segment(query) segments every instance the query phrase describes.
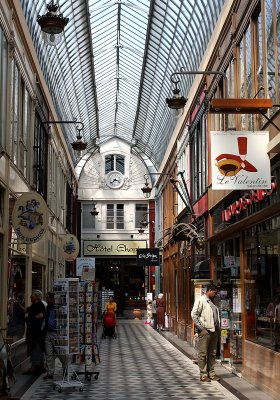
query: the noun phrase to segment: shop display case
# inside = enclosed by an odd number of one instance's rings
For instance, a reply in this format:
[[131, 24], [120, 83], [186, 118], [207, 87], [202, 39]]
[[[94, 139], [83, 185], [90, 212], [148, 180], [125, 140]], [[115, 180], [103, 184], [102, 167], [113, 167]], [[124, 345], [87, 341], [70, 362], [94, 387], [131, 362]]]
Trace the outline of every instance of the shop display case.
[[53, 382], [54, 388], [58, 388], [58, 392], [62, 392], [62, 388], [69, 387], [76, 388], [77, 386], [81, 392], [84, 386], [80, 381], [75, 373], [71, 377], [70, 370], [71, 358], [80, 351], [79, 328], [79, 282], [78, 278], [60, 278], [54, 282], [54, 286], [53, 290], [55, 294], [56, 320], [56, 336], [55, 345], [57, 353], [66, 357], [67, 359], [67, 373], [64, 373], [63, 380]]
[[99, 364], [100, 361], [97, 340], [98, 307], [98, 284], [94, 281], [81, 281], [79, 284], [79, 332], [80, 352], [75, 357], [75, 364], [85, 364], [84, 371], [79, 371], [75, 373], [78, 375], [85, 375], [85, 379], [89, 381], [94, 374], [95, 379], [98, 379], [99, 372], [93, 371], [93, 365]]

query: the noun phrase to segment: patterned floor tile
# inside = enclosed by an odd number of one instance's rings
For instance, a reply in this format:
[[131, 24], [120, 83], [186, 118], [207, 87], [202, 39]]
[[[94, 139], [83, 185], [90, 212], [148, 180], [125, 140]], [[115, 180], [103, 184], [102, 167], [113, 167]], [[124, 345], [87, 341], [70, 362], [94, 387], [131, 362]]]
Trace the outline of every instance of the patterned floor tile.
[[[99, 347], [101, 363], [94, 367], [94, 371], [100, 372], [97, 380], [93, 378], [89, 381], [85, 381], [83, 374], [79, 376], [84, 385], [82, 393], [78, 388], [64, 388], [60, 394], [54, 387], [52, 382], [44, 381], [41, 376], [20, 400], [58, 399], [62, 400], [98, 398], [100, 400], [122, 400], [126, 398], [130, 400], [168, 399], [177, 400], [202, 400], [206, 399], [219, 400], [237, 399], [218, 384], [200, 383], [197, 366], [163, 337], [149, 326], [144, 324], [140, 321], [128, 320], [119, 320], [117, 328], [118, 339], [107, 338], [101, 339], [101, 328], [100, 333]], [[76, 370], [82, 371], [84, 366], [71, 366]], [[61, 379], [58, 370], [54, 379]]]

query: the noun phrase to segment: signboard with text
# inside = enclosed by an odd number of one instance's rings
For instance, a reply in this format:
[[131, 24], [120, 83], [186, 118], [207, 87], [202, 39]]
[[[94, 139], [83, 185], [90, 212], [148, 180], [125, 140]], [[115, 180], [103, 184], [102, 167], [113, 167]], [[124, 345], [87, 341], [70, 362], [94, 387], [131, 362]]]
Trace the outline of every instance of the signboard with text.
[[137, 249], [137, 257], [136, 262], [137, 266], [150, 266], [159, 265], [160, 263], [159, 252], [159, 248], [141, 248]]
[[146, 241], [115, 241], [83, 240], [83, 255], [86, 256], [136, 256], [136, 252], [138, 248], [146, 248]]
[[270, 160], [267, 151], [267, 147], [269, 140], [269, 132], [265, 131], [257, 131], [253, 132], [245, 131], [211, 131], [211, 157], [212, 179], [212, 190], [228, 190], [267, 189], [271, 189], [271, 179]]

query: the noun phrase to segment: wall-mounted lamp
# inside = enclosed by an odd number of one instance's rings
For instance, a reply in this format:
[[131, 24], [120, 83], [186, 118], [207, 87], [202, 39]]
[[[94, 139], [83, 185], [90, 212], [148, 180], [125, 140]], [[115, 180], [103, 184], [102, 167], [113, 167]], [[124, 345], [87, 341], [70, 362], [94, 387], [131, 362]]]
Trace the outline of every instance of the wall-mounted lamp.
[[[180, 181], [175, 179], [174, 178], [170, 173], [159, 173], [151, 172], [150, 175], [169, 176], [169, 182], [172, 184], [173, 188], [177, 193], [187, 208], [189, 208], [190, 212], [194, 212], [192, 211], [192, 207], [191, 205], [187, 187], [184, 181], [184, 190], [180, 191], [178, 186], [176, 185], [181, 185]], [[150, 197], [150, 196], [152, 189], [149, 185], [148, 183], [148, 179], [149, 175], [145, 173], [144, 178], [146, 180], [145, 185], [141, 190], [146, 198]], [[183, 195], [184, 193], [185, 197]]]
[[144, 177], [146, 181], [145, 182], [144, 187], [141, 188], [141, 189], [143, 193], [145, 198], [150, 198], [152, 189], [149, 185], [148, 180], [148, 175], [146, 174], [145, 173]]
[[138, 230], [139, 234], [143, 234], [145, 232], [143, 228], [141, 226]]
[[[207, 71], [209, 70], [201, 71], [196, 70], [194, 71], [190, 71], [186, 70], [182, 67], [180, 71], [176, 71], [171, 74], [170, 78], [171, 82], [175, 85], [175, 89], [173, 91], [174, 94], [172, 98], [167, 98], [166, 100], [168, 107], [176, 110], [183, 108], [185, 104], [183, 100], [178, 100], [180, 99], [179, 95], [180, 91], [178, 87], [179, 82], [178, 75], [194, 75], [198, 74], [203, 75], [221, 75], [224, 79], [224, 98], [215, 98], [211, 101], [209, 109], [209, 113], [225, 113], [226, 115], [230, 113], [241, 114], [259, 114], [264, 115], [269, 109], [273, 107], [272, 99], [258, 98], [238, 98], [228, 98], [227, 83], [228, 79], [225, 73], [220, 71]], [[210, 98], [206, 98], [207, 103]]]
[[96, 208], [96, 204], [94, 203], [93, 202], [93, 207], [91, 211], [90, 212], [92, 216], [97, 216], [99, 213]]
[[80, 133], [83, 128], [80, 128], [76, 127], [76, 128], [78, 132], [76, 136], [77, 140], [76, 141], [71, 143], [71, 145], [74, 151], [76, 151], [79, 155], [80, 153], [80, 152], [86, 149], [87, 145], [88, 144], [82, 141], [82, 137], [81, 133]]
[[81, 151], [85, 150], [87, 146], [87, 143], [85, 143], [82, 141], [81, 130], [85, 129], [84, 128], [84, 124], [80, 121], [77, 121], [75, 118], [74, 120], [64, 121], [44, 121], [43, 124], [76, 124], [76, 128], [77, 132], [78, 132], [76, 136], [77, 140], [75, 142], [71, 143], [73, 150], [77, 152], [79, 157]]
[[173, 91], [173, 97], [171, 98], [166, 98], [166, 102], [169, 108], [177, 110], [180, 109], [184, 108], [185, 104], [186, 104], [187, 100], [186, 98], [182, 96], [182, 97], [179, 96], [180, 90], [178, 86], [180, 79], [178, 79], [178, 75], [198, 75], [196, 74], [205, 75], [211, 75], [211, 74], [223, 76], [225, 79], [225, 92], [227, 95], [227, 78], [226, 74], [220, 71], [201, 71], [197, 70], [193, 71], [183, 70], [185, 69], [181, 68], [180, 71], [177, 71], [171, 74], [170, 78], [171, 82], [175, 85], [175, 89]]
[[175, 84], [175, 88], [173, 90], [173, 94], [172, 98], [166, 98], [166, 102], [169, 108], [176, 110], [178, 110], [184, 108], [185, 104], [186, 104], [187, 100], [184, 96], [180, 96], [180, 90], [177, 85], [178, 85], [179, 81], [175, 81], [174, 84]]
[[145, 228], [147, 227], [149, 223], [146, 217], [144, 217], [144, 219], [140, 221], [141, 226]]
[[100, 236], [101, 235], [97, 234], [97, 238], [100, 238]]
[[48, 45], [54, 46], [60, 43], [62, 39], [62, 34], [64, 31], [64, 29], [69, 21], [69, 18], [64, 18], [62, 14], [59, 14], [58, 9], [58, 5], [54, 4], [53, 0], [47, 5], [47, 11], [43, 16], [38, 15], [37, 21], [40, 26], [42, 30], [42, 35], [44, 42]]
[[172, 175], [168, 173], [155, 173], [151, 172], [150, 174], [145, 174], [144, 176], [145, 182], [144, 187], [141, 188], [142, 191], [145, 198], [149, 198], [151, 194], [152, 188], [151, 186], [150, 188], [148, 181], [149, 175], [159, 175], [163, 176], [166, 175], [172, 177]]
[[147, 228], [149, 224], [154, 224], [154, 221], [149, 221], [148, 218], [149, 213], [148, 213], [144, 215], [142, 220], [140, 222], [140, 227]]

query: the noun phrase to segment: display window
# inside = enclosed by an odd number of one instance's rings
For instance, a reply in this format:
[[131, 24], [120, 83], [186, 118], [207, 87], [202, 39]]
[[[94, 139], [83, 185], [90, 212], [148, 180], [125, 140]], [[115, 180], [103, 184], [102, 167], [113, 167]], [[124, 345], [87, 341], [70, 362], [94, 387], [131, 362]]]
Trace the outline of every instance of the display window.
[[25, 295], [26, 273], [26, 259], [21, 257], [17, 258], [15, 257], [10, 260], [9, 265], [9, 275], [8, 279], [9, 284], [8, 291], [7, 316], [7, 336], [13, 339], [14, 342], [24, 337], [25, 331]]
[[227, 362], [237, 370], [242, 364], [242, 335], [243, 333], [241, 315], [241, 296], [240, 273], [240, 256], [239, 237], [236, 237], [217, 244], [216, 251], [215, 262], [217, 277], [217, 283], [219, 288], [218, 297], [218, 305], [220, 312], [221, 327], [220, 348], [220, 356], [221, 360]]
[[279, 260], [280, 250], [280, 220], [276, 217], [254, 226], [245, 231], [245, 298], [246, 320], [246, 339], [250, 340], [269, 348], [275, 351], [279, 351], [280, 341], [280, 264]]

